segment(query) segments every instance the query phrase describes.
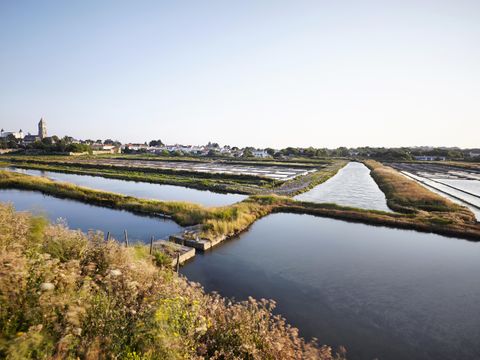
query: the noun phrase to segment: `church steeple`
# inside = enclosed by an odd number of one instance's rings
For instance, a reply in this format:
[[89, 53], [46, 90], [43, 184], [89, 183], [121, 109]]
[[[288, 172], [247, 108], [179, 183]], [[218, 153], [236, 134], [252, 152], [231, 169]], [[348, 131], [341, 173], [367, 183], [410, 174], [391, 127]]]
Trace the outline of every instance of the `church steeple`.
[[47, 132], [46, 123], [42, 117], [39, 122], [38, 125], [38, 135], [40, 138], [42, 140], [47, 137]]

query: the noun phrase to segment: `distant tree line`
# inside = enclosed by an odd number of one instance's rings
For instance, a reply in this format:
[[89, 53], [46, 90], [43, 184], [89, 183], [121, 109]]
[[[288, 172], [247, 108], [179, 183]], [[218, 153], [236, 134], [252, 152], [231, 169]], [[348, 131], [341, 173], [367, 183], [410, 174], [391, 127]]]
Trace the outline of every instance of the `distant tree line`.
[[68, 136], [61, 138], [57, 136], [48, 137], [41, 140], [33, 142], [34, 143], [25, 144], [20, 140], [11, 135], [10, 135], [5, 139], [0, 139], [0, 148], [5, 149], [7, 148], [12, 149], [37, 150], [48, 153], [60, 153], [71, 152], [75, 153], [84, 152], [91, 152], [91, 148], [87, 143], [76, 143], [72, 137]]

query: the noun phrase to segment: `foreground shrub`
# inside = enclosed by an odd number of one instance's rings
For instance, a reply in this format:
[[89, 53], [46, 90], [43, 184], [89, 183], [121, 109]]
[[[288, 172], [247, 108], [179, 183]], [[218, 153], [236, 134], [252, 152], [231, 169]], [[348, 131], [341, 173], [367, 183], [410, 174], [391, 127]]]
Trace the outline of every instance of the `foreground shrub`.
[[43, 219], [16, 212], [11, 208], [0, 204], [0, 358], [15, 359], [200, 359], [340, 359], [342, 355], [333, 355], [330, 348], [317, 346], [300, 338], [296, 329], [292, 328], [280, 317], [272, 315], [274, 303], [264, 300], [233, 303], [215, 294], [205, 294], [198, 285], [190, 283], [167, 268], [155, 266], [155, 258], [146, 256], [134, 247], [125, 248], [112, 241], [104, 242], [102, 234], [73, 232], [61, 224], [51, 225]]

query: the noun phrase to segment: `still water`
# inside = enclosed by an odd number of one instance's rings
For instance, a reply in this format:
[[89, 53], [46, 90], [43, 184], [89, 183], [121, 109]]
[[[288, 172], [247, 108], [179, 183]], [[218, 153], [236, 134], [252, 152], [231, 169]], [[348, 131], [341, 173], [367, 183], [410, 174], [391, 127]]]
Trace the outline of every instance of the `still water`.
[[79, 229], [85, 232], [89, 230], [102, 230], [105, 234], [109, 231], [115, 239], [123, 240], [124, 236], [123, 231], [127, 229], [130, 241], [137, 241], [148, 242], [153, 235], [156, 239], [164, 238], [171, 234], [182, 231], [182, 227], [170, 220], [165, 220], [152, 217], [136, 215], [125, 211], [117, 210], [84, 204], [79, 202], [47, 196], [37, 192], [13, 190], [0, 190], [0, 202], [5, 202], [12, 203], [18, 211], [31, 211], [37, 214], [45, 215], [53, 222], [62, 219], [67, 222], [68, 226], [72, 229]]
[[184, 201], [196, 203], [206, 206], [220, 206], [229, 205], [244, 200], [247, 196], [239, 194], [226, 194], [189, 188], [178, 186], [146, 183], [148, 182], [138, 182], [115, 179], [105, 178], [98, 176], [71, 174], [10, 167], [5, 169], [29, 175], [47, 177], [56, 181], [69, 182], [81, 186], [143, 198], [156, 199], [166, 201]]
[[387, 211], [391, 211], [387, 205], [385, 196], [370, 175], [370, 171], [365, 165], [355, 162], [350, 162], [335, 175], [324, 183], [317, 186], [311, 190], [295, 197], [296, 200], [320, 203], [335, 203], [339, 205], [357, 207], [357, 208]]
[[366, 225], [304, 215], [288, 214], [274, 214], [260, 220], [238, 238], [226, 242], [212, 251], [197, 255], [195, 259], [181, 270], [190, 280], [200, 282], [207, 290], [240, 300], [248, 297], [276, 299], [277, 310], [307, 338], [317, 337], [320, 343], [348, 347], [348, 359], [480, 359], [480, 247], [478, 243], [431, 234]]

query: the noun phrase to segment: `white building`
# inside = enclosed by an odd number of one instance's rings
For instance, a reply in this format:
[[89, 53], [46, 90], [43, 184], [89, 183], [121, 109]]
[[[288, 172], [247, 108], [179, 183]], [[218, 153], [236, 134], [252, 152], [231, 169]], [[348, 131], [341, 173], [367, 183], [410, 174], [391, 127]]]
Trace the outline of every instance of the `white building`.
[[147, 151], [149, 148], [149, 146], [145, 144], [140, 144], [130, 143], [122, 146], [122, 149], [127, 149], [134, 151]]
[[7, 138], [11, 135], [15, 137], [15, 139], [17, 139], [21, 140], [24, 138], [24, 134], [22, 130], [21, 129], [17, 132], [13, 132], [5, 131], [2, 129], [1, 128], [0, 134], [0, 138]]
[[254, 150], [252, 152], [254, 156], [254, 157], [259, 158], [268, 158], [272, 156], [269, 153], [264, 150]]
[[41, 118], [38, 124], [38, 135], [31, 135], [29, 132], [26, 136], [21, 129], [17, 132], [11, 132], [5, 131], [1, 128], [0, 134], [0, 138], [7, 138], [11, 135], [13, 135], [16, 139], [21, 140], [26, 144], [29, 144], [37, 141], [41, 141], [43, 139], [47, 137], [47, 129], [45, 119]]

